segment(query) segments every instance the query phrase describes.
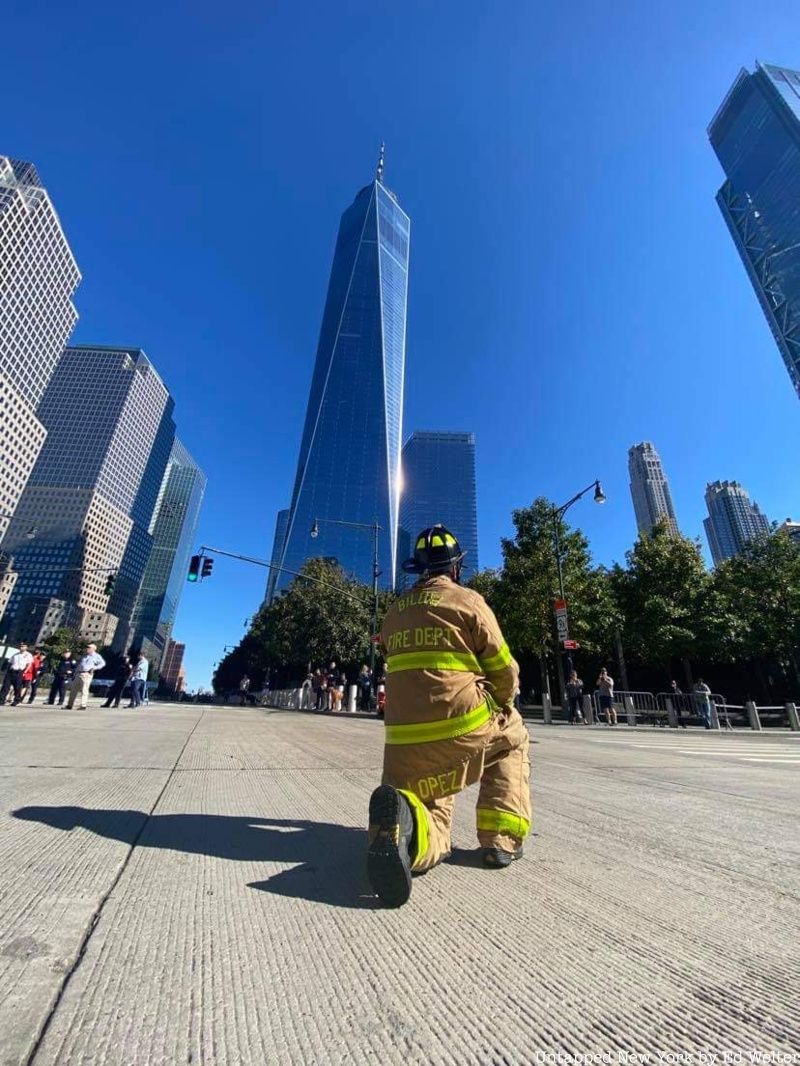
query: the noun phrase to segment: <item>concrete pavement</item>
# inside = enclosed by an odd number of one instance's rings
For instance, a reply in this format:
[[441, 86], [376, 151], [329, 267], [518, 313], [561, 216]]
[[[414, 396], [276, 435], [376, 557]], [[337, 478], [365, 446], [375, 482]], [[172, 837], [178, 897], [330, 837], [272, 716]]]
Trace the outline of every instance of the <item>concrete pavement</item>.
[[377, 721], [183, 704], [138, 710], [69, 712], [41, 708], [0, 711], [0, 1064], [75, 1064], [424, 1063], [428, 1065], [544, 1063], [606, 1053], [614, 1064], [635, 1053], [657, 1063], [713, 1062], [703, 1055], [779, 1052], [800, 1065], [800, 829], [800, 739], [790, 735], [534, 728], [535, 833], [523, 862], [500, 872], [476, 866], [472, 790], [457, 801], [453, 861], [416, 880], [410, 904], [398, 911], [381, 910], [363, 878], [366, 800], [379, 778], [382, 726]]

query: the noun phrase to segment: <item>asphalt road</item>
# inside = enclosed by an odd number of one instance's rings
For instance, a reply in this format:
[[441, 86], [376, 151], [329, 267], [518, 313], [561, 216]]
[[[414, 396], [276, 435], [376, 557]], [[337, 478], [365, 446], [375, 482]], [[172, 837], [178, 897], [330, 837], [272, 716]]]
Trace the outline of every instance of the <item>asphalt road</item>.
[[800, 1065], [800, 736], [535, 726], [533, 789], [536, 825], [523, 862], [498, 872], [479, 868], [473, 826], [474, 789], [457, 802], [453, 861], [416, 880], [410, 904], [398, 911], [381, 910], [363, 877], [366, 801], [380, 774], [382, 727], [377, 721], [256, 710], [153, 705], [144, 710], [69, 712], [39, 708], [0, 712], [0, 1064], [74, 1064], [419, 1064], [448, 1066], [589, 1061], [722, 1064], [774, 1052]]

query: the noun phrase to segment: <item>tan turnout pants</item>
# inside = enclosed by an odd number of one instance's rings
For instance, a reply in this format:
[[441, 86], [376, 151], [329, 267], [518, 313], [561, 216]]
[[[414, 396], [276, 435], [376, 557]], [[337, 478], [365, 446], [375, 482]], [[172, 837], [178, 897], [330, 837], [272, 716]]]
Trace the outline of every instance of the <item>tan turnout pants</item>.
[[[510, 851], [519, 847], [529, 831], [531, 819], [529, 736], [520, 714], [514, 708], [496, 714], [483, 728], [458, 740], [462, 752], [473, 738], [475, 748], [463, 773], [452, 777], [452, 793], [438, 798], [423, 795], [425, 778], [415, 778], [421, 748], [425, 748], [424, 761], [429, 765], [431, 745], [410, 745], [401, 749], [406, 763], [403, 784], [397, 778], [398, 765], [388, 782], [397, 786], [410, 802], [417, 826], [417, 851], [412, 868], [417, 871], [427, 870], [441, 861], [451, 851], [451, 826], [455, 795], [465, 787], [479, 779], [480, 786], [476, 811], [477, 834], [480, 845]], [[442, 769], [447, 765], [447, 747], [454, 742], [444, 741]], [[449, 772], [438, 775], [447, 788]], [[416, 788], [402, 786], [416, 779]]]

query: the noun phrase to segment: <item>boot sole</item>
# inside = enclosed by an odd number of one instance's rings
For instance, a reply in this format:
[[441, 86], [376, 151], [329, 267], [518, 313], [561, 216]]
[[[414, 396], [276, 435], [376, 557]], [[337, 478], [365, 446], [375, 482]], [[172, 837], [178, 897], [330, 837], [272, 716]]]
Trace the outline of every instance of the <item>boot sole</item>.
[[399, 907], [409, 900], [411, 892], [411, 862], [406, 841], [401, 832], [400, 817], [400, 805], [403, 801], [399, 793], [392, 786], [383, 785], [374, 791], [370, 800], [369, 811], [369, 830], [370, 842], [367, 859], [367, 875], [373, 890], [383, 903], [390, 907]]

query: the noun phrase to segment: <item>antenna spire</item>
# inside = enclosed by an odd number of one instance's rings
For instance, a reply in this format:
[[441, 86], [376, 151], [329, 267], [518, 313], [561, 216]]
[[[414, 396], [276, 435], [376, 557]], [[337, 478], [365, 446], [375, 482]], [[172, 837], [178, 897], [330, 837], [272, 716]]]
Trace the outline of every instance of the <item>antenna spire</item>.
[[385, 161], [385, 143], [381, 142], [378, 162], [376, 170], [376, 181], [383, 184], [384, 169]]

